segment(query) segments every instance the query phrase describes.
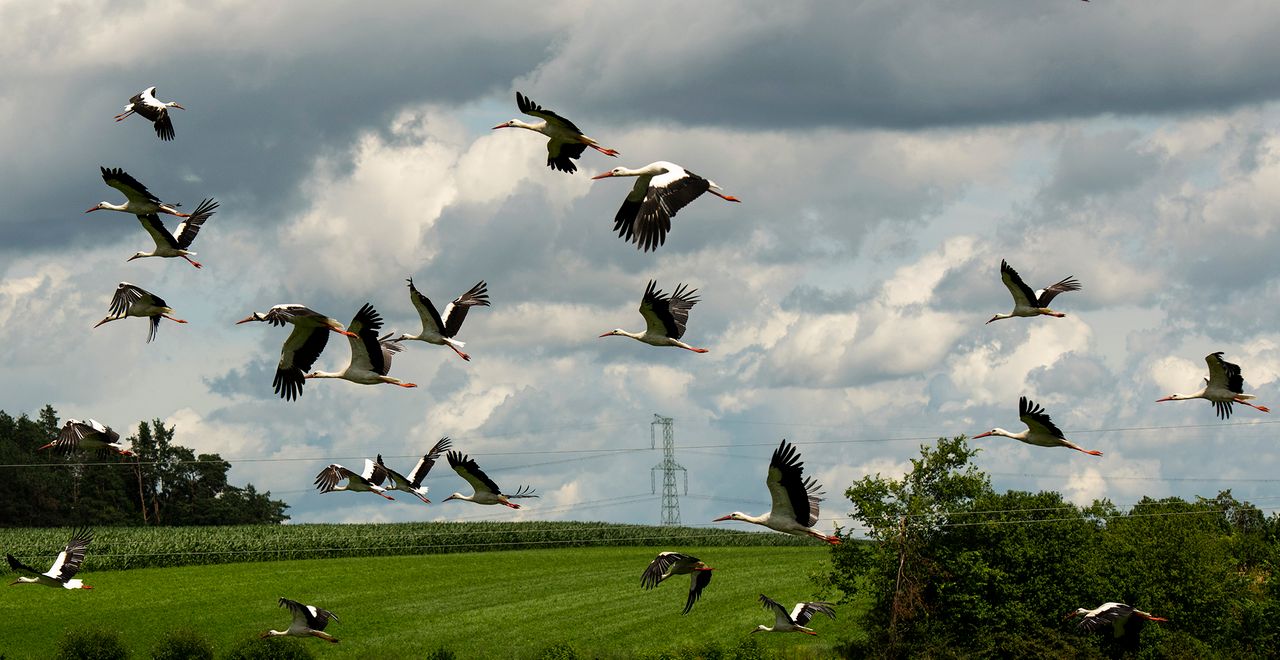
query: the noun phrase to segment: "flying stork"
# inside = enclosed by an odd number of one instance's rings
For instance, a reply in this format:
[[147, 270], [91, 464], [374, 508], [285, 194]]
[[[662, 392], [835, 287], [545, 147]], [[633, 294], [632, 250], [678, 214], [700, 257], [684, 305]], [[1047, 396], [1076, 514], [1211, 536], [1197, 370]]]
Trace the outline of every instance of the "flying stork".
[[1105, 631], [1109, 625], [1112, 629], [1114, 638], [1118, 639], [1124, 637], [1131, 621], [1145, 621], [1168, 622], [1167, 618], [1159, 617], [1137, 609], [1130, 605], [1116, 602], [1107, 602], [1092, 610], [1081, 608], [1067, 614], [1064, 620], [1068, 620], [1077, 616], [1084, 616], [1076, 626], [1080, 629], [1092, 632]]
[[291, 323], [294, 327], [281, 349], [281, 355], [273, 382], [273, 389], [282, 398], [293, 401], [302, 394], [306, 371], [310, 369], [327, 344], [330, 331], [352, 338], [358, 338], [357, 334], [347, 331], [340, 322], [299, 304], [281, 304], [270, 308], [266, 314], [255, 312], [235, 324], [241, 324], [254, 321], [265, 322], [278, 327]]
[[175, 311], [161, 298], [135, 285], [125, 282], [120, 282], [109, 306], [109, 315], [97, 323], [94, 328], [104, 324], [131, 316], [136, 317], [146, 317], [150, 319], [150, 327], [147, 342], [155, 340], [161, 317], [183, 324], [188, 322], [171, 316]]
[[[330, 464], [317, 475], [314, 483], [322, 494], [338, 491], [365, 492], [371, 492], [389, 500], [395, 499], [385, 494], [386, 489], [379, 485], [385, 480], [386, 475], [382, 467], [369, 459], [365, 459], [365, 468], [363, 473], [359, 474], [339, 464]], [[345, 478], [347, 483], [341, 486], [337, 484]]]
[[122, 456], [133, 456], [132, 452], [126, 449], [117, 432], [93, 419], [83, 420], [67, 419], [56, 439], [40, 447], [37, 451], [50, 448], [60, 452], [67, 452], [75, 450], [92, 450], [113, 452]]
[[762, 632], [797, 632], [817, 636], [816, 632], [807, 627], [815, 613], [822, 613], [834, 620], [835, 616], [830, 602], [798, 602], [790, 613], [779, 603], [762, 594], [759, 599], [764, 609], [773, 611], [775, 618], [775, 622], [773, 626], [758, 625], [751, 633]]
[[108, 169], [100, 166], [102, 177], [107, 185], [118, 190], [126, 196], [126, 204], [114, 204], [104, 201], [100, 202], [86, 211], [88, 213], [98, 210], [109, 210], [130, 213], [140, 216], [163, 213], [185, 218], [190, 216], [177, 210], [180, 204], [169, 204], [161, 201], [142, 184], [120, 168]]
[[411, 301], [417, 311], [422, 323], [422, 331], [419, 335], [401, 334], [397, 341], [416, 340], [438, 345], [445, 345], [451, 347], [463, 360], [470, 361], [470, 356], [460, 350], [466, 343], [454, 339], [460, 328], [471, 306], [490, 306], [486, 283], [482, 280], [446, 306], [443, 315], [438, 312], [430, 300], [416, 289], [411, 278], [408, 278], [408, 285]]
[[540, 133], [548, 137], [547, 148], [547, 167], [567, 173], [574, 173], [577, 169], [572, 160], [580, 158], [588, 146], [608, 156], [616, 157], [619, 153], [615, 150], [602, 147], [594, 140], [584, 135], [580, 129], [570, 121], [554, 112], [540, 106], [527, 97], [516, 91], [517, 106], [522, 113], [541, 119], [541, 122], [529, 124], [516, 118], [496, 126], [492, 130], [510, 127], [522, 128]]
[[1028, 426], [1028, 430], [1017, 433], [1013, 433], [997, 427], [989, 431], [973, 436], [974, 440], [990, 436], [1002, 436], [1018, 440], [1028, 444], [1044, 447], [1067, 447], [1094, 456], [1101, 456], [1102, 452], [1083, 448], [1065, 439], [1064, 434], [1051, 420], [1049, 416], [1042, 407], [1022, 396], [1019, 401], [1019, 415], [1022, 422]]
[[485, 474], [474, 460], [458, 451], [451, 451], [446, 455], [451, 468], [471, 485], [474, 491], [472, 497], [455, 492], [443, 501], [460, 500], [486, 505], [502, 504], [513, 509], [520, 509], [521, 505], [508, 501], [512, 499], [539, 497], [528, 486], [520, 486], [514, 494], [504, 494], [494, 481]]
[[11, 569], [22, 575], [9, 585], [26, 584], [39, 584], [44, 586], [71, 589], [92, 589], [89, 585], [83, 584], [82, 580], [73, 578], [80, 568], [84, 560], [87, 548], [93, 537], [92, 533], [87, 527], [74, 530], [71, 537], [48, 571], [41, 573], [17, 560], [12, 554], [6, 554], [6, 558]]
[[339, 640], [323, 631], [330, 620], [339, 621], [338, 617], [329, 611], [281, 597], [279, 601], [279, 606], [288, 608], [292, 613], [293, 619], [288, 629], [283, 631], [269, 630], [261, 634], [261, 638], [280, 636], [292, 636], [303, 637], [314, 636], [332, 643], [339, 643]]
[[347, 367], [342, 372], [326, 372], [316, 371], [306, 374], [305, 378], [337, 378], [360, 384], [373, 385], [384, 383], [396, 385], [405, 388], [416, 388], [417, 384], [405, 382], [387, 375], [389, 371], [393, 355], [404, 349], [400, 344], [391, 339], [391, 332], [379, 338], [378, 331], [382, 326], [381, 316], [367, 303], [361, 307], [347, 328], [350, 333], [348, 339], [351, 349], [351, 358]]
[[131, 97], [123, 112], [114, 117], [115, 121], [119, 122], [135, 113], [152, 122], [157, 135], [163, 141], [174, 140], [175, 134], [168, 110], [171, 107], [186, 110], [183, 106], [176, 102], [161, 102], [155, 97], [156, 87], [152, 86]]
[[694, 347], [679, 340], [685, 332], [690, 309], [700, 300], [694, 295], [698, 289], [689, 290], [685, 284], [678, 284], [672, 296], [665, 296], [661, 290], [656, 290], [656, 281], [650, 280], [643, 296], [639, 310], [646, 321], [646, 329], [642, 332], [629, 332], [620, 328], [604, 333], [599, 337], [618, 336], [626, 336], [653, 346], [673, 346], [699, 353], [707, 353], [708, 349]]
[[758, 524], [780, 532], [801, 536], [809, 535], [833, 545], [840, 544], [838, 536], [827, 536], [811, 528], [818, 522], [821, 487], [813, 478], [803, 476], [803, 464], [795, 447], [783, 439], [778, 448], [773, 452], [766, 478], [766, 484], [771, 494], [772, 506], [768, 513], [758, 516], [737, 512], [718, 518], [712, 522], [734, 520]]
[[416, 464], [408, 477], [397, 472], [385, 466], [381, 454], [377, 455], [376, 462], [386, 476], [389, 484], [386, 490], [395, 490], [408, 492], [416, 496], [423, 502], [429, 504], [430, 500], [426, 496], [428, 488], [421, 484], [438, 459], [452, 445], [449, 437], [442, 437]]
[[1239, 365], [1222, 360], [1223, 352], [1219, 351], [1206, 356], [1205, 360], [1209, 369], [1209, 378], [1205, 380], [1205, 387], [1199, 391], [1192, 394], [1172, 394], [1156, 401], [1161, 402], [1201, 398], [1210, 401], [1215, 408], [1218, 417], [1225, 420], [1231, 416], [1234, 402], [1257, 409], [1262, 412], [1270, 412], [1269, 408], [1248, 402], [1249, 399], [1255, 399], [1255, 395], [1243, 393], [1243, 379]]
[[676, 575], [690, 574], [691, 579], [690, 588], [683, 614], [687, 614], [698, 600], [703, 590], [711, 581], [713, 568], [708, 566], [696, 557], [681, 553], [668, 551], [659, 553], [642, 574], [641, 584], [646, 589], [652, 589], [666, 579]]
[[138, 220], [152, 238], [156, 246], [153, 252], [138, 251], [126, 261], [149, 257], [182, 257], [197, 269], [202, 268], [201, 264], [191, 259], [197, 253], [188, 249], [196, 237], [205, 221], [214, 213], [219, 204], [212, 199], [205, 199], [200, 203], [192, 214], [171, 233], [166, 229], [158, 214], [137, 215]]
[[604, 178], [634, 176], [637, 180], [616, 215], [614, 230], [626, 241], [633, 242], [644, 251], [654, 250], [664, 244], [667, 232], [671, 229], [671, 220], [682, 208], [707, 191], [729, 202], [741, 202], [735, 197], [722, 193], [716, 183], [688, 171], [676, 164], [664, 161], [658, 161], [637, 169], [618, 167], [591, 178], [595, 180]]
[[1045, 315], [1061, 318], [1066, 314], [1049, 309], [1048, 305], [1060, 293], [1080, 290], [1080, 283], [1071, 276], [1038, 291], [1033, 291], [1023, 281], [1015, 270], [1003, 259], [1001, 265], [1001, 278], [1012, 295], [1015, 305], [1011, 314], [996, 314], [986, 323], [1014, 317], [1030, 317]]

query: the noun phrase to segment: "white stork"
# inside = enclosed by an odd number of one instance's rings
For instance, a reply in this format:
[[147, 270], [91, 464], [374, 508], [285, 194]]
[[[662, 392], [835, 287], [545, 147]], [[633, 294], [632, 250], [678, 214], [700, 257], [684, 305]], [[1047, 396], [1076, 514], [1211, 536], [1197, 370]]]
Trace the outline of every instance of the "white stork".
[[281, 354], [273, 382], [273, 389], [282, 399], [293, 400], [300, 396], [305, 382], [305, 374], [312, 366], [327, 344], [330, 331], [352, 338], [359, 338], [354, 333], [347, 331], [340, 322], [299, 304], [283, 304], [272, 307], [266, 314], [255, 312], [235, 324], [241, 324], [254, 321], [265, 322], [278, 327], [290, 322], [295, 327], [282, 347]]
[[652, 589], [666, 579], [676, 575], [690, 574], [691, 579], [690, 588], [683, 614], [687, 614], [700, 597], [703, 590], [711, 581], [713, 568], [708, 566], [696, 557], [681, 553], [668, 551], [659, 553], [642, 574], [641, 584], [646, 589]]
[[483, 280], [447, 305], [442, 316], [430, 300], [416, 289], [411, 278], [408, 278], [408, 285], [411, 301], [417, 311], [422, 323], [422, 331], [419, 335], [401, 334], [396, 341], [415, 340], [433, 344], [450, 346], [463, 360], [470, 361], [470, 356], [460, 350], [466, 343], [454, 339], [460, 328], [471, 306], [490, 306], [486, 284]]
[[718, 518], [712, 522], [734, 520], [758, 524], [780, 532], [801, 536], [808, 535], [834, 545], [841, 543], [837, 536], [827, 536], [811, 528], [819, 521], [819, 507], [821, 488], [812, 477], [803, 477], [803, 463], [800, 459], [798, 451], [784, 439], [773, 453], [766, 479], [766, 484], [771, 494], [772, 506], [768, 513], [758, 516], [737, 512]]
[[202, 268], [201, 264], [191, 259], [197, 253], [188, 249], [196, 237], [205, 221], [214, 213], [219, 204], [211, 199], [205, 199], [200, 203], [192, 214], [171, 233], [166, 229], [158, 214], [137, 215], [138, 220], [152, 238], [156, 246], [153, 252], [137, 252], [126, 261], [149, 257], [182, 257], [197, 269]]
[[1255, 399], [1255, 395], [1243, 393], [1243, 378], [1239, 366], [1222, 359], [1223, 352], [1219, 351], [1206, 356], [1205, 360], [1209, 369], [1209, 378], [1205, 380], [1205, 387], [1199, 391], [1192, 394], [1172, 394], [1156, 401], [1161, 402], [1201, 398], [1212, 402], [1220, 419], [1226, 419], [1230, 417], [1234, 403], [1240, 403], [1263, 412], [1270, 412], [1269, 408], [1248, 402], [1249, 399]]
[[452, 445], [449, 437], [442, 437], [416, 464], [408, 477], [386, 467], [380, 454], [376, 456], [376, 462], [385, 474], [389, 483], [387, 490], [395, 490], [408, 492], [416, 496], [424, 503], [431, 503], [427, 496], [428, 488], [421, 484], [438, 459]]
[[9, 585], [26, 584], [39, 584], [44, 586], [71, 589], [92, 589], [79, 579], [73, 579], [83, 563], [88, 546], [94, 536], [88, 528], [79, 528], [73, 532], [71, 537], [48, 571], [41, 573], [17, 560], [12, 554], [6, 554], [6, 558], [11, 569], [22, 575]]
[[1045, 315], [1063, 318], [1066, 314], [1049, 309], [1048, 305], [1060, 293], [1080, 290], [1080, 283], [1071, 276], [1041, 290], [1033, 291], [1023, 281], [1015, 270], [1002, 259], [1001, 266], [1001, 277], [1013, 298], [1015, 305], [1011, 314], [996, 314], [986, 323], [1014, 317], [1030, 317]]
[[[371, 492], [389, 500], [395, 499], [385, 494], [386, 489], [379, 485], [385, 480], [386, 475], [382, 467], [369, 459], [365, 459], [365, 469], [363, 473], [359, 474], [339, 464], [330, 464], [317, 475], [314, 483], [322, 494], [338, 491], [365, 492]], [[347, 480], [344, 485], [338, 485], [343, 479]]]
[[161, 298], [135, 285], [125, 282], [120, 282], [109, 306], [109, 315], [96, 324], [95, 328], [107, 323], [129, 317], [146, 317], [150, 319], [150, 328], [147, 341], [149, 343], [154, 340], [162, 317], [184, 325], [187, 321], [171, 316], [175, 311]]
[[68, 419], [64, 424], [58, 436], [52, 441], [38, 448], [38, 450], [53, 448], [61, 453], [75, 450], [98, 451], [110, 451], [122, 456], [133, 456], [132, 452], [128, 450], [117, 432], [95, 420], [91, 419], [84, 421]]
[[493, 127], [494, 130], [509, 127], [521, 128], [537, 132], [548, 137], [547, 150], [547, 164], [550, 168], [567, 173], [574, 173], [577, 168], [572, 161], [581, 157], [588, 146], [606, 155], [615, 157], [620, 153], [615, 150], [602, 147], [593, 139], [584, 135], [580, 129], [570, 121], [554, 112], [540, 106], [519, 92], [515, 94], [520, 112], [543, 120], [536, 123], [527, 123], [518, 119], [514, 119]]
[[639, 310], [646, 321], [646, 329], [642, 332], [631, 332], [618, 328], [600, 335], [601, 338], [611, 336], [626, 336], [653, 346], [673, 346], [699, 353], [707, 353], [709, 349], [694, 347], [679, 340], [685, 332], [690, 309], [700, 300], [694, 295], [698, 289], [689, 290], [685, 284], [678, 284], [672, 296], [665, 296], [661, 290], [656, 290], [656, 281], [650, 280], [643, 296]]
[[1116, 602], [1107, 602], [1092, 610], [1081, 608], [1067, 614], [1064, 620], [1068, 620], [1077, 616], [1083, 616], [1076, 627], [1091, 632], [1104, 631], [1108, 626], [1112, 627], [1114, 638], [1118, 639], [1125, 636], [1126, 628], [1131, 621], [1136, 620], [1167, 622], [1167, 618], [1159, 617], [1137, 609], [1130, 605]]
[[450, 451], [447, 456], [451, 468], [472, 486], [474, 493], [471, 497], [455, 492], [443, 501], [460, 500], [486, 505], [502, 504], [513, 509], [520, 509], [521, 505], [508, 501], [511, 499], [539, 497], [528, 486], [520, 486], [514, 494], [504, 494], [494, 481], [485, 474], [474, 460], [458, 451]]
[[383, 326], [381, 317], [370, 304], [366, 303], [357, 313], [346, 329], [355, 336], [347, 335], [351, 348], [351, 358], [347, 367], [341, 372], [326, 372], [316, 371], [306, 374], [305, 378], [337, 378], [360, 384], [373, 385], [384, 383], [396, 385], [405, 388], [416, 388], [417, 384], [405, 382], [387, 375], [389, 371], [393, 355], [403, 350], [402, 346], [391, 339], [391, 332], [379, 339], [378, 330]]
[[126, 196], [126, 204], [114, 204], [103, 201], [84, 212], [88, 213], [98, 210], [110, 210], [130, 213], [140, 216], [163, 213], [185, 218], [190, 216], [177, 210], [180, 204], [169, 204], [161, 201], [142, 184], [120, 168], [108, 169], [100, 166], [102, 176], [107, 185], [118, 190]]
[[119, 122], [135, 113], [151, 121], [159, 138], [164, 141], [174, 140], [175, 135], [168, 108], [172, 107], [186, 110], [183, 106], [176, 102], [161, 102], [154, 95], [157, 88], [152, 86], [130, 98], [122, 113], [115, 116], [115, 121]]
[[1017, 433], [1012, 433], [998, 427], [986, 432], [973, 436], [974, 440], [990, 436], [1002, 436], [1018, 440], [1028, 444], [1044, 447], [1067, 447], [1094, 456], [1101, 456], [1102, 452], [1094, 450], [1087, 450], [1065, 439], [1064, 434], [1052, 421], [1043, 408], [1023, 396], [1019, 401], [1019, 415], [1022, 422], [1028, 426], [1028, 430]]
[[339, 640], [323, 631], [330, 620], [339, 621], [338, 617], [329, 611], [281, 597], [279, 601], [279, 606], [288, 608], [292, 613], [293, 619], [288, 629], [283, 631], [269, 630], [261, 634], [262, 638], [279, 636], [316, 637], [332, 643], [339, 643]]
[[759, 599], [764, 609], [772, 611], [775, 616], [775, 622], [773, 626], [758, 625], [752, 632], [797, 632], [817, 636], [816, 632], [807, 627], [815, 613], [822, 613], [834, 620], [835, 616], [831, 603], [823, 602], [798, 602], [790, 613], [779, 603], [762, 594]]
[[614, 229], [620, 237], [646, 252], [664, 244], [667, 232], [671, 229], [671, 219], [683, 208], [705, 192], [709, 192], [731, 202], [741, 202], [737, 198], [720, 192], [716, 183], [688, 171], [676, 164], [664, 161], [658, 161], [637, 169], [618, 167], [591, 178], [595, 180], [612, 177], [635, 176], [637, 180], [616, 215]]

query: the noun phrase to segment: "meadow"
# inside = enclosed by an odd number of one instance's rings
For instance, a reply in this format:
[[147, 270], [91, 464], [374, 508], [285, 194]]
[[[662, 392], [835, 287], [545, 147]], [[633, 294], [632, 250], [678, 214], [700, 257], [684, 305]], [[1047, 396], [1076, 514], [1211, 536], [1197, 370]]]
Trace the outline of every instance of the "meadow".
[[[630, 547], [583, 547], [382, 557], [354, 557], [81, 572], [92, 590], [65, 591], [33, 586], [6, 587], [0, 602], [0, 647], [7, 658], [49, 658], [59, 638], [70, 626], [94, 626], [115, 630], [137, 657], [146, 657], [165, 632], [182, 627], [194, 628], [213, 642], [219, 654], [268, 628], [286, 628], [290, 615], [275, 602], [285, 596], [329, 609], [341, 619], [327, 630], [342, 641], [332, 645], [316, 639], [302, 640], [319, 658], [418, 658], [445, 647], [461, 658], [535, 658], [551, 645], [568, 642], [586, 657], [618, 658], [650, 656], [713, 644], [732, 648], [758, 624], [772, 625], [772, 617], [755, 601], [762, 592], [784, 603], [816, 598], [810, 574], [827, 571], [827, 547], [700, 547], [653, 545]], [[640, 574], [657, 551], [685, 548], [716, 568], [715, 577], [689, 616], [681, 615], [688, 588], [688, 577], [679, 576], [649, 592], [640, 587]], [[818, 637], [793, 634], [755, 635], [762, 648], [787, 658], [832, 658], [834, 643], [853, 634], [851, 606], [840, 605], [835, 622], [823, 618], [814, 624]]]

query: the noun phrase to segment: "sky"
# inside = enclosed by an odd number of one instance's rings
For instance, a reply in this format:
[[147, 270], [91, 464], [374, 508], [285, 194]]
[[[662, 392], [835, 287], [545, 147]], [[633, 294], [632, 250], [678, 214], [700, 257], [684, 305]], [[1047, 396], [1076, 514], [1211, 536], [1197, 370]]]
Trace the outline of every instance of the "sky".
[[[932, 438], [1020, 428], [1018, 397], [1040, 402], [1072, 440], [1104, 457], [984, 437], [976, 461], [999, 489], [1058, 490], [1075, 502], [1232, 493], [1269, 511], [1280, 510], [1275, 417], [1241, 406], [1224, 422], [1206, 401], [1154, 403], [1161, 396], [1200, 389], [1207, 354], [1223, 350], [1262, 404], [1280, 405], [1280, 222], [1280, 6], [1267, 2], [993, 0], [980, 2], [382, 3], [371, 6], [228, 2], [0, 2], [0, 151], [8, 155], [0, 200], [0, 409], [33, 415], [49, 403], [65, 418], [92, 418], [126, 432], [152, 417], [176, 427], [176, 442], [232, 461], [231, 477], [288, 501], [293, 522], [570, 519], [657, 523], [661, 509], [651, 486], [653, 415], [673, 417], [678, 460], [689, 472], [682, 522], [703, 525], [731, 511], [764, 512], [767, 458], [783, 437], [795, 443], [826, 494], [819, 528], [854, 528], [843, 491], [863, 475], [899, 476]], [[235, 321], [279, 303], [301, 303], [344, 322], [369, 301], [398, 333], [420, 329], [403, 280], [409, 277], [439, 306], [485, 279], [493, 307], [473, 309], [461, 332], [471, 363], [443, 347], [411, 342], [390, 371], [418, 389], [310, 380], [298, 402], [279, 400], [270, 385], [286, 330]], [[441, 436], [449, 436], [507, 491], [526, 483], [542, 495], [520, 511], [440, 500], [467, 485], [441, 463], [427, 480], [433, 504], [313, 490], [314, 475], [330, 461], [357, 468], [376, 453], [404, 472]], [[594, 173], [670, 160], [717, 182], [742, 205], [705, 195], [678, 213], [664, 247], [644, 254], [614, 235], [611, 221], [632, 180], [589, 180]], [[178, 259], [125, 260], [152, 243], [131, 215], [83, 210], [122, 197], [102, 183], [98, 167], [122, 167], [165, 201], [222, 203], [194, 243], [202, 271]], [[620, 157], [588, 151], [572, 176], [548, 169], [541, 135], [491, 128], [516, 116], [515, 91], [569, 118]], [[685, 339], [710, 353], [657, 348], [601, 332], [644, 328], [636, 307], [648, 279], [698, 288]], [[1053, 301], [1067, 317], [985, 321], [1013, 305], [998, 273], [1004, 258], [1036, 289], [1073, 274], [1084, 286]], [[189, 325], [164, 324], [151, 345], [139, 318], [95, 328], [120, 280], [160, 294]], [[112, 122], [130, 96], [149, 86], [188, 109], [172, 111], [177, 140], [162, 143], [143, 118]], [[336, 372], [349, 356], [336, 335], [315, 367]]]

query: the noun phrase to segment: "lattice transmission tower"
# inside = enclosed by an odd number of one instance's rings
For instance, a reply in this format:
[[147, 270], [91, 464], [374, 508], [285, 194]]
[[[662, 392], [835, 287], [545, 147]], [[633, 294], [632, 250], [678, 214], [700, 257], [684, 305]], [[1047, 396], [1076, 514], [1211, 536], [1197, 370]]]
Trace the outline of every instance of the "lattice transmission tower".
[[680, 524], [679, 497], [676, 486], [676, 470], [684, 474], [684, 495], [688, 494], [687, 469], [675, 462], [675, 454], [673, 424], [673, 418], [665, 417], [655, 414], [651, 426], [651, 446], [656, 449], [657, 439], [657, 427], [662, 426], [663, 444], [663, 461], [651, 469], [651, 484], [652, 492], [656, 493], [656, 480], [654, 472], [661, 469], [663, 476], [663, 490], [661, 504], [661, 524], [667, 526]]

